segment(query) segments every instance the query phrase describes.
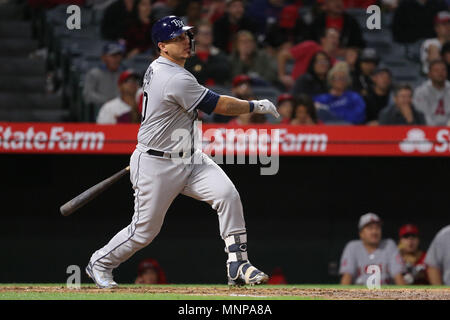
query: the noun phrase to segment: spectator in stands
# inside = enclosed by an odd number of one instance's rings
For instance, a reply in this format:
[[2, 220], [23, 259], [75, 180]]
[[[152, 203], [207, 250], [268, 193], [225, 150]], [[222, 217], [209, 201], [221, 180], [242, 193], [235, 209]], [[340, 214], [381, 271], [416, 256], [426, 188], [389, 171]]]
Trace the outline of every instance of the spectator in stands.
[[202, 1], [200, 0], [189, 0], [186, 10], [186, 15], [181, 17], [181, 18], [185, 25], [196, 26], [199, 24], [202, 18]]
[[287, 281], [285, 276], [281, 268], [282, 267], [276, 267], [272, 272], [269, 279], [267, 284], [272, 285], [283, 285], [287, 284]]
[[435, 285], [445, 285], [450, 286], [450, 247], [449, 249], [450, 241], [450, 224], [439, 231], [433, 240], [428, 250], [426, 255], [425, 262], [427, 266], [427, 273], [430, 284]]
[[264, 51], [257, 48], [256, 41], [252, 33], [246, 30], [240, 30], [236, 36], [236, 44], [231, 59], [232, 76], [236, 76], [240, 74], [248, 74], [253, 78], [265, 81], [268, 84], [275, 84], [277, 81], [277, 66], [275, 61]]
[[134, 0], [116, 0], [109, 5], [105, 10], [101, 23], [101, 34], [104, 39], [114, 41], [118, 41], [119, 39], [123, 39], [126, 26], [133, 18], [133, 14]]
[[293, 118], [291, 122], [292, 125], [313, 125], [318, 123], [317, 115], [315, 106], [313, 100], [309, 96], [305, 94], [301, 94], [296, 98], [295, 102], [295, 106]]
[[155, 259], [148, 258], [148, 259], [143, 260], [139, 263], [138, 268], [138, 275], [135, 281], [135, 284], [167, 284], [165, 273], [159, 264]]
[[352, 8], [356, 8], [365, 9], [369, 7], [370, 5], [374, 5], [377, 4], [377, 0], [343, 0], [344, 7], [345, 9]]
[[[250, 100], [255, 99], [254, 93], [253, 93], [251, 85], [251, 79], [248, 75], [243, 74], [233, 77], [232, 84], [231, 95], [239, 99], [246, 100]], [[221, 115], [213, 113], [213, 122], [225, 123], [229, 122], [234, 117]]]
[[117, 43], [106, 43], [103, 48], [103, 54], [101, 58], [103, 62], [102, 67], [96, 67], [88, 71], [85, 78], [83, 92], [83, 96], [85, 103], [100, 106], [106, 102], [116, 97], [119, 93], [117, 86], [117, 82], [121, 72], [122, 71], [121, 62], [123, 58], [124, 51], [124, 47]]
[[313, 98], [315, 101], [326, 107], [333, 117], [332, 119], [321, 117], [321, 113], [318, 114], [320, 119], [325, 123], [339, 121], [343, 121], [354, 124], [362, 124], [365, 120], [365, 103], [362, 97], [356, 92], [349, 90], [351, 83], [350, 75], [347, 64], [344, 62], [339, 62], [328, 72], [328, 83], [330, 87], [329, 93], [319, 95]]
[[183, 1], [177, 0], [156, 0], [153, 4], [153, 13], [155, 21], [156, 21], [165, 16], [172, 15], [180, 16], [184, 15], [182, 13]]
[[368, 279], [372, 274], [367, 272], [370, 265], [375, 265], [379, 266], [381, 273], [380, 284], [390, 284], [405, 285], [403, 277], [404, 267], [398, 250], [393, 239], [382, 239], [382, 222], [378, 215], [372, 213], [368, 213], [361, 216], [359, 220], [358, 227], [360, 240], [355, 240], [351, 241], [346, 245], [341, 258], [340, 266], [341, 284], [344, 285], [356, 284], [361, 285], [366, 285]]
[[250, 2], [248, 8], [248, 12], [250, 12], [255, 22], [258, 34], [265, 34], [269, 26], [276, 23], [282, 11], [286, 1], [284, 0], [254, 0]]
[[140, 114], [138, 107], [137, 95], [139, 87], [140, 75], [131, 70], [122, 71], [118, 81], [120, 96], [112, 100], [105, 103], [101, 108], [98, 114], [97, 121], [98, 124], [107, 124], [130, 123], [140, 123]]
[[391, 91], [392, 83], [392, 75], [391, 71], [387, 68], [377, 68], [372, 77], [373, 84], [368, 93], [364, 98], [366, 105], [366, 124], [371, 125], [377, 125], [380, 111], [393, 103], [393, 99]]
[[151, 15], [152, 9], [150, 0], [136, 0], [133, 10], [133, 20], [127, 24], [126, 30], [124, 33], [124, 38], [126, 42], [126, 58], [133, 58], [135, 55], [147, 53], [151, 55], [152, 44], [151, 31], [153, 21]]
[[310, 26], [309, 37], [312, 40], [319, 41], [320, 38], [323, 31], [328, 28], [333, 28], [338, 30], [340, 34], [340, 42], [339, 40], [340, 47], [352, 47], [365, 48], [365, 41], [362, 35], [361, 29], [356, 19], [344, 11], [343, 0], [325, 0], [324, 11], [316, 17]]
[[373, 84], [372, 80], [372, 76], [379, 62], [379, 58], [374, 48], [365, 48], [361, 53], [358, 59], [355, 70], [353, 74], [352, 82], [352, 86], [353, 90], [357, 92], [363, 96], [366, 96]]
[[436, 32], [437, 38], [428, 39], [423, 42], [421, 47], [420, 56], [422, 64], [422, 71], [424, 74], [428, 74], [429, 67], [429, 63], [433, 60], [441, 58], [441, 49], [445, 42], [450, 41], [450, 13], [447, 11], [440, 11], [436, 16], [434, 20], [434, 28]]
[[429, 80], [425, 81], [421, 86], [415, 89], [413, 101], [416, 108], [424, 114], [427, 125], [436, 126], [447, 126], [450, 120], [450, 83], [447, 79], [447, 67], [443, 60], [435, 60], [430, 63], [428, 75]]
[[394, 91], [394, 102], [391, 106], [386, 107], [380, 111], [378, 120], [380, 125], [425, 125], [425, 118], [422, 112], [418, 111], [414, 106], [412, 102], [413, 91], [410, 85], [399, 85]]
[[244, 17], [245, 9], [243, 0], [227, 0], [226, 13], [214, 23], [214, 45], [229, 55], [233, 50], [233, 40], [237, 32], [241, 30], [247, 30], [254, 33], [256, 29], [254, 22], [248, 17]]
[[280, 118], [276, 119], [278, 123], [285, 124], [290, 124], [294, 109], [295, 103], [294, 97], [290, 94], [289, 93], [285, 93], [278, 96], [277, 100], [277, 104], [276, 104], [279, 115], [280, 113]]
[[328, 92], [327, 75], [331, 67], [331, 60], [327, 54], [322, 51], [318, 51], [312, 58], [306, 73], [299, 77], [296, 81], [292, 90], [292, 94], [296, 96], [300, 94], [307, 94], [313, 97], [317, 95], [326, 93]]
[[289, 5], [284, 7], [277, 22], [272, 24], [268, 28], [265, 41], [272, 50], [276, 50], [290, 47], [294, 44], [303, 41], [305, 38], [306, 26], [300, 16], [298, 6], [294, 5]]
[[401, 43], [413, 43], [419, 40], [433, 38], [435, 37], [435, 32], [433, 26], [433, 20], [438, 12], [447, 10], [447, 6], [443, 0], [401, 0], [398, 7], [395, 11], [392, 24], [392, 32], [394, 41]]
[[203, 0], [203, 19], [213, 24], [216, 21], [221, 17], [222, 17], [225, 12], [226, 8], [226, 1], [222, 0]]
[[441, 56], [442, 60], [446, 63], [447, 69], [447, 80], [450, 80], [450, 41], [447, 41], [442, 47], [441, 52]]
[[405, 265], [405, 270], [403, 276], [406, 284], [427, 284], [426, 270], [425, 259], [426, 253], [419, 248], [420, 241], [419, 236], [419, 231], [416, 225], [410, 224], [404, 224], [399, 230], [399, 239], [398, 248], [403, 261]]
[[266, 118], [264, 114], [248, 113], [246, 114], [240, 114], [239, 116], [235, 117], [228, 122], [229, 125], [240, 125], [257, 124], [261, 124], [266, 123]]
[[[277, 58], [278, 66], [278, 77], [280, 82], [284, 84], [287, 89], [291, 89], [295, 82], [295, 80], [306, 72], [310, 64], [312, 58], [318, 51], [324, 51], [330, 58], [333, 65], [335, 63], [339, 47], [339, 32], [335, 29], [330, 28], [325, 30], [320, 39], [320, 44], [310, 40], [302, 42], [289, 49], [280, 50]], [[291, 75], [286, 74], [286, 65], [288, 60], [294, 60], [294, 66]]]
[[229, 58], [221, 51], [212, 45], [213, 39], [212, 27], [210, 23], [205, 21], [200, 23], [196, 28], [195, 40], [196, 54], [186, 61], [185, 68], [193, 74], [200, 84], [208, 86], [224, 85], [230, 82], [231, 78], [231, 68]]
[[360, 55], [360, 49], [356, 47], [347, 47], [349, 48], [345, 48], [345, 51], [344, 60], [347, 64], [349, 68], [352, 77], [353, 79], [356, 72], [356, 71], [358, 59]]

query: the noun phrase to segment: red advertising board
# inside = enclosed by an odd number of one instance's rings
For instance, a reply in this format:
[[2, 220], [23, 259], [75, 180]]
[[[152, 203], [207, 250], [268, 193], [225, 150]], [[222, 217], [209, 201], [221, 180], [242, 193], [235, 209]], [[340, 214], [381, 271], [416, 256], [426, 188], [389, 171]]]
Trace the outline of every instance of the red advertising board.
[[[250, 153], [272, 148], [272, 152], [277, 149], [280, 155], [305, 156], [303, 155], [321, 156], [450, 156], [450, 127], [402, 126], [300, 126], [278, 125], [231, 126], [218, 124], [198, 124], [202, 136], [201, 147], [208, 153], [220, 151], [234, 153]], [[69, 154], [131, 154], [137, 143], [137, 134], [139, 126], [134, 124], [102, 125], [79, 123], [18, 123], [0, 122], [0, 153], [46, 153]]]

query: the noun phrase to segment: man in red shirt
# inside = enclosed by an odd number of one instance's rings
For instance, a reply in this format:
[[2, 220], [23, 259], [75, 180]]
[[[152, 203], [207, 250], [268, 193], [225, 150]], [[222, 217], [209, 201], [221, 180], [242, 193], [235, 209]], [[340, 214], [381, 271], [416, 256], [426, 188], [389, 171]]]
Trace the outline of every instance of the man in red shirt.
[[[331, 59], [332, 64], [335, 63], [339, 48], [339, 32], [333, 28], [327, 28], [320, 38], [320, 44], [314, 41], [310, 41], [310, 40], [302, 42], [288, 49], [281, 50], [278, 56], [278, 72], [279, 80], [289, 89], [292, 87], [298, 77], [302, 75], [306, 72], [312, 58], [318, 51], [324, 51]], [[288, 60], [294, 60], [294, 66], [291, 75], [286, 74], [286, 64]]]
[[410, 224], [405, 224], [399, 230], [399, 241], [398, 245], [399, 251], [405, 264], [406, 272], [403, 276], [404, 279], [407, 284], [428, 284], [425, 261], [426, 252], [419, 249], [419, 231], [416, 225]]

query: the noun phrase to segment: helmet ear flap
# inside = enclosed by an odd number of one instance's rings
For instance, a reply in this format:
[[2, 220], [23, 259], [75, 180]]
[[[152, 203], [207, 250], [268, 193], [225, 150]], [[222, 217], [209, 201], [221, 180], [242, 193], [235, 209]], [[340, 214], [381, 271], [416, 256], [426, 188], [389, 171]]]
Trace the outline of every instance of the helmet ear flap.
[[195, 54], [195, 43], [194, 34], [191, 30], [187, 30], [189, 31], [186, 31], [187, 36], [188, 35], [190, 42], [190, 54], [193, 55]]

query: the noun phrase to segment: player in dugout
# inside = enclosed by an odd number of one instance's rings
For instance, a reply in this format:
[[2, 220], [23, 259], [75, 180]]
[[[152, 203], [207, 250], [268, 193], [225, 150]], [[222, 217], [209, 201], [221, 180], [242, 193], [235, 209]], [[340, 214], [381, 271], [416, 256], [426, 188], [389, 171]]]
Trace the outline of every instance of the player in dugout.
[[339, 274], [341, 275], [341, 285], [348, 285], [353, 284], [362, 285], [366, 285], [368, 279], [372, 274], [368, 273], [369, 267], [375, 265], [380, 268], [380, 285], [389, 284], [406, 285], [405, 281], [403, 277], [404, 269], [404, 265], [399, 252], [395, 243], [392, 239], [382, 239], [382, 222], [378, 215], [372, 213], [368, 213], [361, 216], [358, 225], [360, 240], [355, 240], [351, 241], [346, 245], [341, 258]]

